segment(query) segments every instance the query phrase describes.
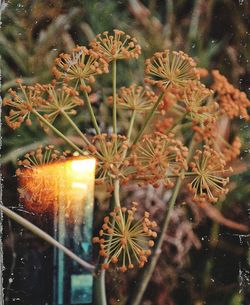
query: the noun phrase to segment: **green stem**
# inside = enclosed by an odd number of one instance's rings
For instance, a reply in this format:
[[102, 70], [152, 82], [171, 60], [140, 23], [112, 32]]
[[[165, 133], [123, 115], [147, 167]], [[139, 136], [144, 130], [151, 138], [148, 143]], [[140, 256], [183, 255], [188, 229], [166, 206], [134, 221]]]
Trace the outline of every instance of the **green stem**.
[[171, 214], [173, 210], [177, 196], [179, 192], [181, 185], [182, 178], [178, 177], [175, 188], [167, 209], [164, 216], [164, 221], [159, 238], [154, 249], [154, 252], [151, 259], [144, 268], [138, 285], [135, 290], [136, 291], [129, 300], [127, 304], [128, 305], [137, 305], [141, 304], [141, 300], [143, 296], [148, 284], [150, 280], [161, 253], [161, 249], [169, 223]]
[[95, 268], [96, 267], [83, 260], [75, 254], [70, 250], [61, 244], [53, 238], [48, 234], [27, 220], [13, 211], [1, 204], [0, 205], [0, 210], [7, 216], [24, 227], [25, 228], [29, 230], [34, 234], [46, 241], [53, 246], [57, 247], [58, 249], [62, 251], [71, 258], [71, 259], [75, 261], [90, 272], [94, 272]]
[[[101, 270], [97, 277], [95, 281], [95, 293], [96, 301], [97, 305], [107, 305], [106, 291], [105, 282], [105, 270]], [[112, 211], [115, 207], [120, 206], [119, 191], [119, 180], [115, 180], [114, 183], [114, 185], [115, 189], [112, 197], [110, 201], [110, 211]], [[109, 236], [109, 247], [112, 240], [112, 236]], [[107, 257], [104, 261], [104, 263], [108, 261]], [[114, 224], [114, 219], [113, 221], [113, 226]]]
[[72, 127], [74, 129], [87, 145], [91, 145], [91, 144], [87, 138], [81, 131], [78, 127], [69, 116], [64, 110], [61, 110], [61, 112], [63, 115], [65, 117]]
[[183, 119], [187, 116], [187, 113], [186, 113], [180, 117], [175, 123], [174, 125], [169, 128], [166, 132], [166, 134], [170, 133], [172, 131], [177, 127], [182, 127], [181, 123]]
[[[87, 104], [88, 111], [90, 115], [91, 119], [97, 134], [100, 134], [100, 130], [97, 122], [96, 119], [91, 103], [88, 95], [86, 91], [83, 92], [85, 100]], [[81, 84], [84, 86], [86, 86], [85, 82], [81, 78]]]
[[65, 136], [63, 134], [41, 115], [35, 110], [33, 108], [32, 113], [36, 116], [37, 116], [40, 121], [41, 121], [48, 127], [56, 134], [61, 138], [74, 149], [79, 152], [79, 153], [83, 155], [84, 153], [81, 149]]
[[155, 112], [160, 103], [161, 102], [164, 95], [164, 92], [162, 92], [159, 96], [155, 104], [152, 108], [150, 112], [148, 113], [140, 130], [133, 142], [133, 145], [135, 145], [140, 139], [144, 131], [148, 124]]
[[[130, 122], [129, 128], [127, 134], [127, 138], [129, 144], [130, 142], [130, 140], [133, 128], [136, 115], [136, 110], [133, 110], [133, 111]], [[127, 154], [128, 150], [128, 148], [126, 148], [123, 152], [122, 158], [121, 161], [122, 162], [120, 163], [121, 165], [124, 160]]]
[[98, 305], [107, 305], [106, 291], [105, 286], [105, 270], [102, 270], [97, 276], [95, 280], [95, 304]]
[[117, 76], [116, 60], [114, 60], [112, 64], [112, 80], [113, 98], [113, 133], [116, 134], [117, 134], [117, 112], [116, 105], [117, 107], [116, 94], [116, 74]]
[[130, 140], [133, 128], [136, 115], [136, 110], [133, 110], [130, 122], [129, 128], [127, 134], [127, 138], [130, 143]]
[[188, 40], [189, 46], [190, 46], [192, 42], [196, 39], [198, 32], [199, 28], [199, 24], [201, 13], [202, 6], [203, 2], [202, 0], [196, 0], [194, 4], [193, 12], [191, 18], [191, 19], [188, 36]]
[[[138, 286], [136, 288], [130, 299], [128, 300], [127, 305], [141, 305], [141, 300], [147, 287], [159, 258], [161, 253], [161, 249], [168, 227], [170, 220], [171, 215], [174, 208], [175, 203], [180, 190], [183, 178], [181, 175], [177, 180], [173, 193], [168, 205], [168, 209], [166, 209], [164, 216], [164, 220], [159, 237], [156, 243], [151, 259], [144, 268], [141, 275]], [[195, 144], [194, 140], [192, 140], [189, 149], [189, 154], [187, 158], [188, 163], [192, 155]]]

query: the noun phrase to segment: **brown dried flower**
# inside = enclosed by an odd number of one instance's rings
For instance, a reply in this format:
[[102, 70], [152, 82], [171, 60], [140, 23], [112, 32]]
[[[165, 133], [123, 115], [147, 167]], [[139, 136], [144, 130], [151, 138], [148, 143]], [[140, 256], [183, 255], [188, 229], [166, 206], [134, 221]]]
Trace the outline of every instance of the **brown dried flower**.
[[73, 88], [63, 84], [61, 88], [57, 88], [54, 84], [50, 84], [46, 85], [43, 85], [42, 88], [44, 92], [44, 98], [39, 108], [39, 111], [43, 112], [46, 119], [52, 123], [53, 123], [56, 118], [63, 112], [69, 115], [76, 115], [76, 111], [75, 108], [84, 104], [83, 100], [79, 98], [79, 93]]
[[174, 139], [174, 134], [165, 135], [159, 132], [155, 132], [149, 135], [145, 135], [141, 141], [137, 144], [132, 154], [132, 161], [136, 171], [135, 179], [152, 184], [156, 187], [159, 186], [159, 182], [163, 182], [166, 187], [173, 187], [173, 183], [171, 178], [168, 176], [177, 175], [180, 173], [181, 169], [186, 168], [186, 163], [185, 158], [188, 151], [186, 147], [184, 147], [180, 141]]
[[96, 184], [106, 184], [109, 191], [113, 191], [113, 180], [119, 178], [121, 182], [127, 182], [128, 178], [129, 168], [128, 169], [129, 163], [128, 159], [124, 158], [124, 152], [128, 147], [129, 145], [125, 136], [117, 135], [114, 134], [110, 135], [105, 134], [101, 134], [93, 137], [92, 141], [93, 145], [86, 147], [89, 152], [92, 156], [96, 158], [97, 163], [96, 174]]
[[[156, 94], [149, 88], [147, 87], [137, 86], [134, 84], [127, 88], [125, 87], [120, 88], [119, 93], [117, 96], [117, 107], [123, 109], [135, 111], [140, 112], [145, 112], [150, 110], [155, 102], [156, 102], [157, 98]], [[109, 100], [112, 104], [113, 98], [113, 97], [109, 97]]]
[[40, 85], [37, 84], [33, 86], [28, 86], [22, 85], [22, 80], [16, 80], [19, 85], [19, 89], [21, 90], [21, 95], [15, 91], [11, 89], [8, 91], [10, 98], [8, 97], [4, 98], [3, 103], [4, 106], [10, 106], [11, 108], [8, 116], [5, 116], [6, 122], [10, 128], [14, 129], [19, 128], [25, 120], [26, 125], [30, 126], [32, 124], [31, 117], [32, 110], [37, 108], [41, 101], [41, 96], [40, 98], [41, 90]]
[[226, 188], [226, 184], [229, 182], [228, 173], [233, 170], [230, 168], [225, 169], [226, 162], [221, 153], [220, 153], [209, 147], [205, 145], [203, 151], [197, 150], [193, 158], [194, 160], [190, 165], [192, 172], [190, 176], [194, 177], [192, 181], [188, 185], [190, 191], [194, 193], [194, 200], [200, 201], [204, 200], [208, 200], [211, 202], [216, 202], [220, 195], [226, 194], [228, 192], [228, 188]]
[[[95, 81], [95, 76], [105, 73], [108, 73], [108, 64], [105, 59], [94, 51], [81, 46], [77, 46], [77, 47], [73, 49], [71, 54], [61, 54], [55, 61], [56, 66], [52, 70], [54, 76], [58, 79], [62, 79], [67, 82], [70, 81], [75, 81], [78, 85], [81, 80], [85, 81], [91, 84]], [[86, 86], [87, 91], [89, 91], [89, 86]]]
[[225, 114], [231, 119], [237, 117], [241, 117], [245, 119], [245, 120], [249, 120], [249, 116], [247, 110], [250, 106], [250, 102], [245, 93], [240, 91], [231, 84], [228, 81], [218, 70], [213, 70], [212, 75], [214, 79], [214, 83], [212, 85], [212, 89], [218, 94], [217, 100], [220, 107], [220, 111]]
[[139, 220], [134, 216], [137, 209], [137, 202], [132, 202], [133, 206], [131, 209], [123, 208], [117, 208], [107, 216], [104, 219], [104, 223], [101, 230], [99, 232], [99, 237], [94, 237], [92, 242], [100, 244], [100, 249], [99, 254], [106, 258], [106, 262], [102, 264], [102, 269], [108, 269], [110, 264], [110, 263], [119, 264], [119, 270], [123, 272], [127, 271], [127, 269], [133, 269], [136, 262], [142, 268], [146, 262], [148, 257], [151, 253], [150, 248], [154, 246], [154, 242], [151, 238], [157, 238], [157, 233], [153, 230], [157, 226], [156, 222], [149, 219], [149, 213], [145, 212], [143, 217]]
[[141, 53], [141, 48], [136, 39], [127, 34], [120, 30], [114, 29], [114, 35], [110, 35], [107, 30], [101, 34], [98, 34], [94, 40], [90, 44], [94, 51], [101, 55], [109, 62], [114, 60], [125, 59], [137, 59]]
[[174, 51], [166, 50], [164, 51], [155, 53], [153, 57], [146, 60], [145, 65], [145, 73], [146, 75], [145, 82], [149, 83], [153, 85], [157, 85], [160, 89], [164, 91], [170, 86], [181, 87], [186, 86], [187, 82], [191, 80], [199, 80], [199, 75], [196, 68], [196, 64], [194, 60], [182, 51], [178, 52]]

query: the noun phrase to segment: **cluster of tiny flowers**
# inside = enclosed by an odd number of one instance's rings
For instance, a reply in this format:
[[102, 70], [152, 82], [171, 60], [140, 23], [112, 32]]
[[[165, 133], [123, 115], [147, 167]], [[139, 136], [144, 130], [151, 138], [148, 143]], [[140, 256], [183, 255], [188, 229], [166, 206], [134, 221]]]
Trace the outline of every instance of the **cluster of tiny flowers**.
[[37, 150], [29, 152], [25, 155], [23, 160], [19, 160], [17, 165], [21, 166], [16, 170], [16, 174], [18, 178], [20, 187], [18, 189], [20, 199], [27, 209], [36, 212], [42, 212], [46, 210], [51, 210], [54, 206], [57, 201], [57, 178], [53, 172], [53, 167], [49, 165], [56, 161], [65, 159], [69, 152], [67, 151], [62, 154], [51, 145], [49, 145], [44, 148], [43, 149], [40, 145]]
[[205, 145], [203, 151], [197, 150], [193, 158], [193, 162], [190, 163], [190, 167], [192, 171], [192, 181], [188, 185], [189, 189], [194, 195], [194, 200], [199, 201], [208, 200], [211, 202], [216, 202], [220, 196], [228, 192], [228, 188], [225, 188], [229, 181], [228, 174], [233, 170], [230, 168], [226, 168], [226, 162], [221, 153], [220, 153], [209, 147]]
[[241, 142], [239, 137], [235, 137], [232, 143], [231, 144], [227, 143], [226, 144], [226, 148], [225, 146], [222, 150], [223, 157], [224, 157], [226, 162], [230, 162], [235, 159], [240, 155]]
[[[151, 110], [154, 103], [156, 102], [157, 98], [156, 94], [149, 88], [147, 87], [138, 86], [134, 84], [133, 84], [129, 87], [124, 87], [120, 88], [119, 93], [117, 96], [117, 107], [122, 109], [135, 111], [140, 112], [145, 112]], [[112, 104], [113, 100], [113, 97], [109, 97], [109, 100]]]
[[174, 121], [172, 117], [167, 117], [160, 120], [157, 120], [155, 123], [155, 129], [156, 131], [164, 134], [167, 131], [173, 126], [173, 121]]
[[184, 96], [183, 100], [182, 100], [185, 106], [185, 112], [189, 114], [191, 120], [195, 123], [201, 124], [205, 124], [210, 121], [214, 121], [216, 117], [215, 114], [216, 109], [218, 108], [218, 104], [214, 103], [210, 104], [208, 104], [205, 102], [209, 96], [210, 97], [213, 93], [213, 91], [207, 88], [202, 83], [195, 81], [191, 81], [193, 82], [189, 82], [189, 84], [185, 90], [184, 91]]
[[196, 64], [194, 60], [182, 51], [178, 52], [174, 51], [166, 50], [164, 51], [155, 53], [153, 57], [146, 60], [145, 65], [145, 73], [146, 75], [145, 82], [149, 83], [153, 85], [157, 85], [161, 90], [165, 91], [169, 86], [182, 87], [186, 86], [188, 81], [193, 80], [198, 80], [199, 76], [198, 72], [196, 68]]
[[96, 175], [96, 184], [106, 184], [108, 191], [113, 191], [113, 183], [114, 179], [118, 179], [123, 183], [127, 182], [128, 178], [127, 173], [129, 162], [124, 156], [124, 151], [128, 150], [128, 146], [127, 138], [124, 136], [114, 134], [110, 135], [105, 134], [101, 134], [93, 137], [92, 141], [93, 145], [88, 145], [86, 148], [89, 152], [91, 156], [95, 158], [97, 162]]
[[[88, 92], [91, 90], [90, 86], [85, 84], [85, 81], [91, 84], [95, 81], [95, 75], [99, 75], [104, 73], [108, 73], [108, 64], [106, 60], [98, 53], [92, 50], [85, 47], [78, 46], [72, 50], [72, 54], [61, 54], [55, 61], [56, 66], [51, 69], [56, 79], [62, 79], [66, 82], [73, 81], [78, 84], [81, 83], [81, 89]], [[84, 83], [80, 82], [84, 80]]]
[[108, 31], [103, 32], [102, 34], [98, 34], [94, 40], [90, 44], [94, 51], [101, 55], [109, 62], [115, 60], [124, 59], [128, 60], [129, 59], [137, 59], [141, 53], [141, 48], [136, 39], [127, 34], [120, 30], [113, 30], [114, 34], [110, 35]]
[[94, 237], [92, 242], [100, 244], [100, 249], [99, 254], [105, 258], [105, 262], [101, 265], [103, 269], [108, 269], [111, 263], [117, 264], [120, 271], [124, 272], [129, 269], [133, 269], [136, 262], [142, 268], [147, 261], [148, 257], [151, 253], [150, 248], [154, 246], [154, 242], [151, 238], [157, 238], [157, 233], [153, 230], [157, 226], [156, 222], [149, 219], [149, 213], [145, 212], [143, 217], [139, 219], [136, 219], [135, 215], [137, 208], [137, 203], [133, 202], [133, 206], [131, 209], [123, 208], [117, 208], [107, 216], [104, 219], [104, 223], [101, 230], [99, 232], [99, 237]]
[[21, 94], [11, 89], [8, 92], [10, 96], [3, 99], [3, 105], [11, 107], [11, 109], [8, 116], [5, 116], [6, 122], [10, 128], [14, 129], [19, 128], [24, 121], [29, 127], [32, 123], [31, 118], [32, 110], [37, 108], [41, 101], [40, 95], [41, 93], [41, 88], [39, 84], [32, 86], [26, 86], [22, 85], [22, 80], [17, 80]]
[[174, 183], [168, 176], [168, 174], [173, 175], [178, 175], [182, 169], [186, 169], [186, 164], [185, 157], [187, 156], [188, 150], [185, 146], [182, 145], [181, 141], [174, 139], [174, 134], [165, 135], [159, 132], [155, 132], [149, 135], [145, 135], [142, 139], [136, 146], [132, 154], [132, 163], [135, 168], [136, 173], [135, 178], [142, 182], [139, 184], [149, 183], [156, 187], [158, 187], [161, 182], [167, 187], [173, 187]]
[[218, 70], [212, 70], [212, 74], [214, 81], [212, 85], [212, 89], [216, 92], [218, 96], [217, 99], [220, 106], [220, 111], [224, 114], [228, 115], [229, 118], [232, 119], [236, 117], [241, 117], [249, 121], [249, 116], [247, 110], [250, 106], [250, 102], [245, 93], [239, 90], [229, 83], [225, 76], [220, 74]]
[[173, 106], [175, 106], [177, 102], [183, 99], [184, 93], [184, 88], [180, 87], [176, 87], [170, 86], [167, 91], [165, 91], [163, 99], [159, 107], [160, 110], [164, 110], [165, 112], [169, 112]]
[[79, 93], [75, 89], [64, 84], [59, 88], [54, 85], [56, 84], [50, 84], [46, 85], [43, 85], [42, 88], [44, 94], [43, 101], [38, 109], [43, 113], [45, 113], [44, 116], [47, 120], [53, 123], [56, 118], [63, 112], [69, 115], [76, 115], [76, 111], [75, 108], [84, 104], [83, 100], [79, 98]]

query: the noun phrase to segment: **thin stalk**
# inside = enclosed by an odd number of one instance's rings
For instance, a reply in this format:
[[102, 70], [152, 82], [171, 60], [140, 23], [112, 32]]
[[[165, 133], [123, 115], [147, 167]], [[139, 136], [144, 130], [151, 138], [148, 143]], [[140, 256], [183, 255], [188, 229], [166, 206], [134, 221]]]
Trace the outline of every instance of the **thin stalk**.
[[121, 207], [120, 200], [120, 196], [119, 192], [120, 188], [120, 184], [118, 179], [117, 178], [114, 182], [114, 199], [115, 207]]
[[167, 24], [165, 25], [166, 29], [166, 36], [167, 40], [170, 40], [173, 28], [174, 22], [174, 15], [175, 17], [174, 10], [174, 5], [173, 0], [166, 0], [167, 14], [166, 18]]
[[[100, 134], [100, 130], [97, 122], [96, 119], [91, 103], [88, 95], [86, 91], [83, 92], [85, 100], [86, 101], [88, 110], [93, 124], [97, 134]], [[85, 82], [81, 78], [81, 84], [84, 86], [86, 86]]]
[[161, 230], [160, 236], [158, 240], [154, 249], [154, 252], [151, 259], [144, 268], [140, 279], [139, 284], [136, 288], [136, 291], [129, 300], [127, 304], [128, 305], [137, 305], [141, 304], [141, 300], [143, 296], [148, 284], [150, 280], [161, 253], [161, 249], [169, 223], [171, 214], [175, 204], [177, 196], [179, 192], [182, 180], [181, 176], [177, 180], [176, 185], [167, 210], [166, 211], [164, 217], [164, 221], [163, 226]]
[[135, 145], [140, 139], [144, 131], [148, 124], [155, 112], [160, 103], [161, 102], [164, 95], [164, 92], [162, 92], [159, 96], [155, 104], [147, 115], [141, 128], [139, 132], [133, 142], [133, 145]]
[[58, 249], [62, 251], [67, 255], [73, 260], [77, 262], [80, 265], [87, 270], [91, 272], [94, 272], [95, 268], [95, 266], [90, 264], [79, 257], [70, 250], [61, 244], [56, 240], [53, 238], [48, 234], [27, 220], [13, 211], [1, 204], [0, 205], [0, 210], [7, 216], [13, 220], [21, 225], [28, 230], [29, 230], [34, 234], [41, 238], [53, 246], [57, 247]]
[[[107, 305], [106, 289], [105, 284], [105, 276], [106, 272], [105, 270], [101, 270], [97, 276], [95, 282], [95, 298], [96, 296], [95, 302], [96, 300], [97, 305]], [[117, 179], [118, 183], [114, 182], [115, 184], [115, 190], [112, 197], [110, 201], [110, 205], [109, 210], [111, 211], [117, 206], [116, 203], [117, 197], [116, 199], [114, 198], [118, 195], [118, 203], [119, 201], [119, 179], [118, 181]], [[112, 240], [112, 236], [109, 236], [109, 247]], [[108, 261], [107, 257], [106, 259], [105, 257], [104, 263]], [[114, 219], [113, 221], [113, 226], [114, 224]], [[118, 190], [118, 194], [117, 193]]]
[[182, 128], [182, 125], [180, 124], [182, 121], [187, 115], [187, 113], [183, 115], [176, 121], [176, 123], [174, 125], [169, 128], [166, 132], [167, 134], [174, 130], [177, 126], [181, 126]]
[[98, 305], [107, 305], [106, 291], [105, 286], [105, 270], [101, 270], [99, 274], [97, 276], [95, 282], [95, 304]]
[[199, 24], [201, 12], [202, 4], [203, 4], [203, 0], [196, 0], [194, 5], [193, 12], [191, 17], [191, 21], [189, 29], [188, 37], [188, 41], [190, 45], [196, 38], [198, 33], [199, 28]]
[[[131, 136], [133, 128], [136, 115], [136, 110], [133, 110], [130, 122], [129, 128], [127, 134], [127, 138], [129, 144], [130, 142]], [[123, 153], [121, 161], [121, 165], [124, 160], [127, 154], [128, 150], [128, 148], [124, 150]]]
[[112, 81], [113, 99], [113, 133], [116, 134], [117, 134], [117, 112], [116, 105], [117, 107], [116, 96], [116, 83], [117, 67], [117, 63], [115, 59], [112, 63]]
[[40, 119], [38, 120], [40, 120], [56, 134], [61, 138], [74, 149], [80, 153], [80, 154], [84, 155], [84, 152], [76, 145], [69, 139], [65, 136], [56, 128], [47, 120], [35, 110], [33, 108], [32, 113]]
[[[164, 220], [162, 228], [158, 239], [155, 246], [151, 259], [144, 268], [139, 281], [138, 287], [134, 291], [134, 293], [130, 299], [128, 300], [127, 305], [137, 305], [141, 304], [141, 300], [143, 296], [148, 284], [150, 280], [161, 253], [161, 248], [167, 231], [170, 220], [171, 214], [174, 208], [175, 203], [180, 190], [183, 178], [181, 175], [177, 180], [173, 193], [168, 205], [168, 209], [166, 209], [164, 216]], [[189, 149], [189, 154], [187, 158], [187, 162], [189, 161], [192, 155], [195, 144], [194, 140], [192, 140]]]
[[74, 129], [87, 145], [91, 145], [91, 144], [87, 138], [81, 131], [78, 127], [69, 116], [64, 110], [61, 110], [61, 112], [63, 115], [67, 120], [72, 127]]
[[133, 110], [130, 122], [129, 128], [127, 134], [127, 138], [129, 142], [131, 137], [131, 136], [135, 120], [136, 114], [136, 110]]

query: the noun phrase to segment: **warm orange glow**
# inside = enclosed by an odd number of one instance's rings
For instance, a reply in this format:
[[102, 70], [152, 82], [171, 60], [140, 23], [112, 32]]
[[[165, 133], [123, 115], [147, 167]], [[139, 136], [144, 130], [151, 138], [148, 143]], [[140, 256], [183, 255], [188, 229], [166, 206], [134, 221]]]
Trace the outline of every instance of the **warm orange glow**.
[[85, 203], [86, 200], [93, 200], [95, 175], [95, 168], [96, 160], [93, 158], [75, 158], [77, 159], [66, 160], [61, 162], [57, 162], [46, 165], [35, 167], [32, 169], [24, 169], [19, 177], [19, 189], [21, 201], [26, 207], [26, 208], [35, 212], [52, 211], [58, 209], [59, 205], [64, 205], [64, 208], [70, 213], [76, 214]]

